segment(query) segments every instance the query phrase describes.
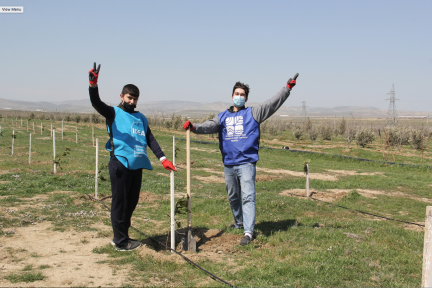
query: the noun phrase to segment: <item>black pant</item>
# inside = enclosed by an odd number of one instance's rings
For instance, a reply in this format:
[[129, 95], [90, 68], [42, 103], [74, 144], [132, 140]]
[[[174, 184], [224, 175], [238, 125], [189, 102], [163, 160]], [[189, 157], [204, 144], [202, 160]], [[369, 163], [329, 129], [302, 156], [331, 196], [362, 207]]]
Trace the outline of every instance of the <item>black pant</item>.
[[111, 218], [114, 235], [113, 242], [119, 246], [126, 245], [129, 239], [128, 230], [131, 224], [131, 216], [138, 203], [142, 179], [142, 169], [134, 170], [127, 169], [114, 155], [110, 160], [108, 165], [111, 182], [112, 195], [111, 212]]

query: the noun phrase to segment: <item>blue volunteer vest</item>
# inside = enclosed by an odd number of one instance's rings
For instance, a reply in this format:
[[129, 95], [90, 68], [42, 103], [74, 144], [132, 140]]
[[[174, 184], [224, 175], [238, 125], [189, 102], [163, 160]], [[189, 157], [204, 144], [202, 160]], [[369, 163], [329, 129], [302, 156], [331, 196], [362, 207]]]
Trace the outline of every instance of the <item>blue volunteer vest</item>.
[[232, 113], [227, 110], [219, 114], [218, 115], [220, 125], [219, 126], [219, 146], [222, 154], [224, 165], [237, 165], [255, 162], [259, 160], [258, 154], [260, 133], [259, 130], [259, 124], [252, 116], [251, 108], [249, 107], [234, 113]]
[[[127, 168], [131, 170], [136, 170], [142, 168], [152, 170], [152, 167], [147, 155], [147, 148], [146, 133], [148, 126], [148, 121], [144, 115], [140, 113], [128, 113], [117, 107], [114, 107], [115, 113], [115, 117], [111, 126], [112, 130], [110, 132], [110, 128], [107, 124], [108, 133], [113, 137], [106, 143], [106, 149], [113, 152], [114, 156]], [[114, 147], [110, 146], [112, 142]]]

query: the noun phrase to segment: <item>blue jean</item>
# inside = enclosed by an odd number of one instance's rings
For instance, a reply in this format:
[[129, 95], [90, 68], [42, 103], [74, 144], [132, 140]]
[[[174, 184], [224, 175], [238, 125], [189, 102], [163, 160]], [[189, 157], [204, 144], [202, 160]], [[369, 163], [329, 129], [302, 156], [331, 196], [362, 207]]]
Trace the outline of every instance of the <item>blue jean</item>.
[[256, 163], [245, 163], [247, 164], [235, 165], [225, 165], [224, 172], [226, 187], [235, 225], [238, 226], [243, 225], [245, 233], [253, 234], [255, 224], [256, 212], [256, 194], [255, 187], [256, 167]]

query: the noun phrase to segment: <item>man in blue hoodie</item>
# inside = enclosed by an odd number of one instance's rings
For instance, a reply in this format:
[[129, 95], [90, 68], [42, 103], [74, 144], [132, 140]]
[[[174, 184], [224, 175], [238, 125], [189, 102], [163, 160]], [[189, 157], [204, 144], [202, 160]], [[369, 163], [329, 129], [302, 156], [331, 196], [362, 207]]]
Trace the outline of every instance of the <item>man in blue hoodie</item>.
[[288, 97], [292, 89], [296, 84], [296, 79], [299, 74], [295, 74], [294, 79], [289, 79], [286, 86], [281, 89], [276, 95], [259, 106], [246, 108], [245, 104], [248, 100], [249, 90], [249, 86], [240, 82], [235, 83], [232, 94], [233, 106], [209, 120], [201, 124], [191, 123], [189, 120], [184, 123], [183, 128], [188, 129], [197, 134], [213, 134], [218, 133], [219, 137], [219, 147], [221, 152], [224, 165], [224, 172], [227, 192], [234, 220], [234, 227], [239, 229], [244, 227], [244, 237], [240, 240], [240, 245], [245, 245], [252, 242], [255, 223], [256, 213], [256, 196], [255, 187], [256, 163], [259, 159], [258, 155], [260, 134], [260, 124], [274, 114], [282, 105]]
[[97, 83], [100, 69], [100, 64], [96, 70], [96, 63], [94, 63], [94, 68], [89, 71], [89, 89], [90, 99], [93, 106], [100, 114], [106, 118], [107, 130], [110, 138], [106, 146], [107, 150], [110, 151], [110, 160], [108, 165], [111, 182], [112, 197], [111, 210], [111, 218], [114, 235], [112, 243], [118, 251], [130, 251], [138, 248], [143, 244], [139, 241], [129, 238], [128, 230], [131, 225], [131, 217], [138, 203], [142, 180], [142, 169], [153, 170], [147, 154], [147, 147], [149, 147], [155, 155], [161, 162], [164, 168], [170, 171], [177, 171], [172, 163], [167, 159], [153, 135], [148, 124], [147, 118], [141, 113], [135, 110], [140, 92], [137, 86], [130, 84], [125, 85], [120, 95], [121, 103], [116, 107], [111, 107], [100, 100]]

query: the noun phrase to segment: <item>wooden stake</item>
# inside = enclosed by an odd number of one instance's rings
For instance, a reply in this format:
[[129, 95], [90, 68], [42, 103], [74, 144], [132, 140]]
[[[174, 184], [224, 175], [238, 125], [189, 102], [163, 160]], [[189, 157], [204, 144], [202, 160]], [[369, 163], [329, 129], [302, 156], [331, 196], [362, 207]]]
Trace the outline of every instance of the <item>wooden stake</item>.
[[97, 137], [96, 140], [96, 163], [95, 180], [95, 198], [98, 199], [98, 161], [99, 163], [98, 159], [98, 156], [99, 142]]
[[421, 287], [432, 287], [432, 230], [432, 206], [426, 206], [426, 213], [424, 241], [423, 259], [422, 278]]
[[31, 138], [32, 136], [31, 132], [29, 135], [29, 164], [31, 164], [31, 148], [32, 142], [31, 144], [32, 140]]
[[29, 127], [28, 118], [27, 120], [27, 133], [29, 129]]
[[43, 125], [41, 121], [41, 134], [42, 136]]
[[56, 161], [55, 157], [56, 159], [56, 151], [55, 136], [55, 130], [52, 131], [53, 135], [53, 151], [54, 167], [54, 174], [56, 174], [56, 164], [55, 159]]
[[23, 123], [21, 118], [21, 129], [23, 127]]
[[35, 126], [33, 121], [33, 133], [35, 133]]
[[52, 122], [51, 124], [51, 130], [50, 128], [51, 132], [51, 137], [53, 137], [53, 133]]
[[77, 126], [76, 127], [76, 143], [78, 143], [78, 139]]
[[[174, 177], [174, 171], [170, 171], [170, 186], [171, 206], [171, 249], [175, 250], [175, 200], [174, 196], [175, 192]], [[173, 165], [175, 165], [175, 136], [173, 136]]]
[[[186, 132], [187, 139], [186, 142], [186, 152], [187, 172], [187, 202], [188, 200], [187, 207], [188, 211], [190, 211], [191, 211], [191, 175], [190, 150], [190, 129], [187, 129]], [[187, 215], [188, 228], [191, 229], [191, 214], [192, 213], [188, 212]]]

